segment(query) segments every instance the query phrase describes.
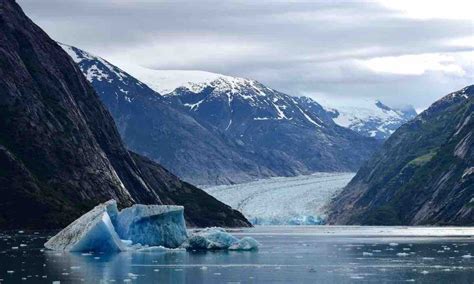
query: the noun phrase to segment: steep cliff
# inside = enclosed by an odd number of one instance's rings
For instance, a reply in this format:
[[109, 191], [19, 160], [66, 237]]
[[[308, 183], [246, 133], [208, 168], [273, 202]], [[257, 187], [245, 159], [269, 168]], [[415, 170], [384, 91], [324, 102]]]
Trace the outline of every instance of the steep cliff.
[[373, 224], [394, 225], [398, 224], [413, 225], [431, 224], [442, 225], [474, 225], [474, 219], [474, 99], [474, 86], [469, 86], [461, 90], [448, 95], [436, 102], [429, 108], [414, 119], [401, 127], [386, 141], [381, 151], [362, 167], [354, 178], [339, 196], [335, 198], [330, 207], [329, 223], [342, 224]]
[[[29, 227], [56, 228], [66, 224], [98, 203], [114, 197], [122, 207], [135, 203], [162, 204], [160, 193], [174, 191], [175, 199], [165, 196], [168, 203], [178, 204], [177, 197], [181, 191], [187, 196], [205, 194], [200, 190], [187, 184], [183, 184], [174, 176], [167, 173], [162, 177], [158, 173], [152, 177], [143, 175], [141, 171], [141, 158], [128, 152], [122, 143], [111, 116], [71, 58], [21, 11], [20, 7], [12, 0], [2, 0], [0, 4], [0, 195], [0, 228]], [[227, 215], [229, 222], [215, 222], [221, 225], [247, 225], [247, 221], [239, 213], [209, 197], [198, 199], [194, 205], [202, 209], [219, 207], [221, 211], [212, 213]], [[187, 221], [195, 225], [213, 224], [216, 217], [209, 213], [204, 223], [203, 217], [187, 214]], [[168, 180], [162, 184], [156, 183], [160, 180]]]

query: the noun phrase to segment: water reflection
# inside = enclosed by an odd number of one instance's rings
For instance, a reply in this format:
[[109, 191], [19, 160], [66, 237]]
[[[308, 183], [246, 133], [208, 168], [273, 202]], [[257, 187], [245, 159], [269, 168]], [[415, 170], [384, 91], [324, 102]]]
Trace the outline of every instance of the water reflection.
[[278, 230], [261, 228], [256, 228], [251, 231], [235, 232], [241, 236], [250, 234], [263, 245], [258, 252], [187, 252], [183, 251], [163, 252], [127, 252], [116, 254], [100, 254], [60, 253], [43, 250], [42, 246], [48, 235], [0, 234], [0, 282], [13, 283], [28, 281], [38, 283], [50, 283], [54, 281], [96, 283], [124, 282], [143, 283], [272, 283], [277, 281], [284, 283], [350, 283], [359, 281], [380, 283], [414, 281], [425, 283], [474, 283], [474, 239], [467, 237], [454, 238], [390, 237], [385, 236], [373, 237], [362, 236], [356, 232], [354, 236], [348, 235], [340, 236], [322, 235], [316, 232], [318, 228], [287, 228]]

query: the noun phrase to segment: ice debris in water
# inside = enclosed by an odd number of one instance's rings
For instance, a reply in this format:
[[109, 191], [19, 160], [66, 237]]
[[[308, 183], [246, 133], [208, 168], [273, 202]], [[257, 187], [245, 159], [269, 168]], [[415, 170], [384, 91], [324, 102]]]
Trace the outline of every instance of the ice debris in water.
[[221, 249], [238, 250], [253, 250], [258, 249], [260, 244], [254, 239], [250, 237], [246, 237], [239, 240], [239, 239], [226, 232], [224, 228], [213, 227], [204, 229], [193, 234], [182, 246], [187, 249], [194, 250], [217, 250]]
[[[183, 212], [184, 208], [180, 206], [144, 205], [136, 205], [118, 212], [116, 201], [111, 200], [97, 206], [73, 222], [60, 232], [44, 244], [46, 248], [54, 250], [77, 252], [87, 252], [91, 251], [104, 252], [116, 252], [139, 248], [150, 245], [176, 247], [180, 245], [187, 237]], [[124, 242], [120, 237], [128, 239]]]

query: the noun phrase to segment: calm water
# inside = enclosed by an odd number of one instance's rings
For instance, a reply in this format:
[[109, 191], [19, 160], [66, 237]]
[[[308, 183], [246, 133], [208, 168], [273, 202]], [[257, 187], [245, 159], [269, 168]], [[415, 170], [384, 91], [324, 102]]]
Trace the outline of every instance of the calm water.
[[44, 251], [41, 245], [47, 240], [48, 234], [27, 232], [0, 233], [0, 282], [9, 283], [51, 283], [56, 280], [62, 283], [80, 282], [93, 283], [105, 282], [162, 283], [338, 283], [366, 282], [389, 283], [412, 281], [423, 283], [474, 283], [474, 253], [474, 238], [468, 236], [474, 234], [474, 228], [444, 230], [425, 228], [414, 229], [398, 228], [374, 228], [318, 226], [314, 227], [261, 227], [233, 232], [239, 236], [253, 236], [263, 245], [258, 252], [190, 252], [178, 251], [166, 253], [135, 253], [129, 252], [111, 255], [60, 253]]

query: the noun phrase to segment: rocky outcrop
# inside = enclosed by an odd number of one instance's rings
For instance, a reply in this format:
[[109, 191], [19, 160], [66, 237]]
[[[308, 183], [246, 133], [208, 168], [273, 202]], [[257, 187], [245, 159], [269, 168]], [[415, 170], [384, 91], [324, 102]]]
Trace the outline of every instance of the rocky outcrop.
[[[72, 59], [21, 11], [20, 7], [12, 0], [0, 1], [0, 196], [0, 228], [30, 227], [55, 228], [65, 225], [99, 203], [114, 198], [122, 208], [136, 203], [151, 204], [162, 204], [160, 193], [173, 189], [175, 197], [184, 191], [188, 197], [193, 195], [202, 196], [202, 191], [187, 184], [172, 188], [180, 181], [172, 175], [147, 177], [142, 174], [140, 157], [129, 153], [125, 148], [111, 116]], [[231, 225], [238, 223], [242, 225], [248, 224], [245, 218], [209, 196], [207, 200], [197, 199], [195, 206], [205, 208], [220, 208], [224, 211], [214, 213], [228, 216]], [[188, 216], [189, 222], [196, 225], [213, 224], [213, 216], [208, 215], [205, 224], [200, 216]], [[163, 180], [172, 181], [158, 188], [157, 181]], [[215, 225], [228, 225], [219, 221]], [[172, 198], [165, 197], [170, 203]]]
[[329, 210], [329, 223], [341, 224], [394, 225], [474, 225], [474, 217], [474, 86], [469, 86], [459, 91], [450, 94], [436, 102], [432, 106], [396, 131], [384, 144], [382, 150], [360, 169], [358, 173], [340, 195], [333, 200]]

